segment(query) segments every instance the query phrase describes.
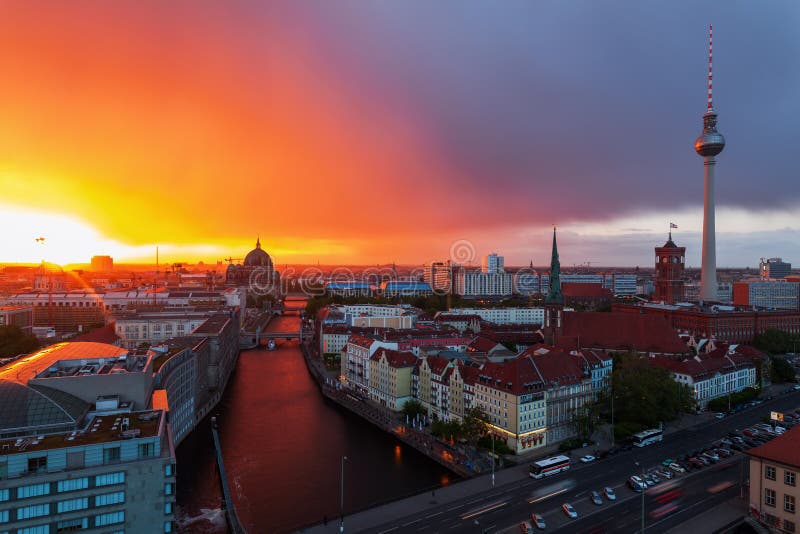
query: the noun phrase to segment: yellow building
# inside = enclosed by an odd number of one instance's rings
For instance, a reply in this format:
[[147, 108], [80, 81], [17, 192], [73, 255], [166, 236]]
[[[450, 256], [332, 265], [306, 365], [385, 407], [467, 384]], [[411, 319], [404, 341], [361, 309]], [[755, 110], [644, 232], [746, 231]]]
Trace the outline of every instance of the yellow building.
[[398, 411], [402, 409], [405, 402], [412, 399], [412, 372], [418, 360], [413, 353], [380, 348], [369, 358], [369, 395], [371, 399], [393, 410]]
[[750, 457], [750, 486], [749, 494], [751, 515], [766, 525], [779, 532], [795, 533], [797, 529], [798, 516], [797, 503], [800, 498], [800, 491], [798, 487], [798, 476], [800, 472], [800, 449], [797, 445], [800, 441], [800, 427], [795, 427], [777, 438], [746, 452]]

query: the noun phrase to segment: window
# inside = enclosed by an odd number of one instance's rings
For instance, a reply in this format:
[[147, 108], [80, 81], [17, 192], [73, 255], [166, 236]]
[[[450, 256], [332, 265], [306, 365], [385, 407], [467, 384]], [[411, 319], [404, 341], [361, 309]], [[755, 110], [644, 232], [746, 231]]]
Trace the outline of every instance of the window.
[[120, 447], [116, 446], [103, 449], [103, 463], [105, 464], [119, 462], [121, 457], [120, 452]]
[[173, 491], [173, 484], [169, 483], [168, 483], [166, 484], [165, 485], [165, 495], [172, 495]]
[[4, 489], [0, 490], [0, 502], [4, 501], [8, 501], [10, 497], [10, 493], [9, 489]]
[[796, 474], [795, 472], [786, 470], [785, 472], [784, 470], [784, 483], [787, 485], [791, 486], [795, 486], [796, 484]]
[[59, 493], [63, 492], [74, 491], [88, 488], [88, 477], [66, 480], [58, 481], [57, 486], [57, 490]]
[[121, 484], [125, 482], [125, 472], [117, 472], [95, 476], [95, 486], [103, 486], [117, 484]]
[[80, 530], [84, 529], [88, 529], [88, 518], [79, 518], [61, 521], [57, 522], [57, 531], [59, 532]]
[[40, 504], [36, 505], [33, 505], [20, 508], [17, 509], [17, 521], [22, 520], [49, 515], [50, 511], [50, 507], [49, 504]]
[[165, 503], [164, 511], [165, 515], [168, 515], [173, 513], [173, 503], [169, 502], [167, 503]]
[[17, 534], [49, 534], [49, 525], [41, 525], [19, 529], [17, 530]]
[[776, 494], [774, 490], [767, 488], [764, 491], [764, 503], [768, 506], [774, 507], [776, 500]]
[[95, 507], [117, 504], [125, 502], [125, 493], [121, 491], [119, 492], [109, 493], [95, 496]]
[[28, 458], [28, 472], [34, 473], [38, 472], [47, 471], [47, 456], [42, 456], [40, 457]]
[[765, 466], [765, 478], [771, 480], [776, 480], [776, 468], [772, 466]]
[[95, 527], [97, 527], [120, 523], [124, 522], [124, 511], [117, 512], [109, 513], [95, 516]]
[[65, 513], [88, 508], [88, 498], [77, 498], [75, 499], [65, 500], [57, 503], [57, 513]]
[[40, 484], [36, 484], [27, 486], [17, 487], [17, 499], [29, 498], [44, 495], [48, 495], [50, 492], [50, 483], [44, 483]]
[[4, 511], [0, 511], [0, 523], [7, 523], [9, 520], [9, 511], [7, 510], [2, 510]]
[[784, 494], [784, 511], [791, 513], [795, 513], [795, 496], [788, 494]]
[[150, 457], [155, 455], [155, 448], [153, 443], [140, 443], [138, 446], [138, 458], [145, 458]]
[[785, 520], [783, 522], [783, 530], [787, 532], [795, 532], [795, 525], [793, 521]]
[[164, 531], [165, 533], [169, 533], [172, 532], [172, 522], [170, 521], [168, 521], [164, 523]]

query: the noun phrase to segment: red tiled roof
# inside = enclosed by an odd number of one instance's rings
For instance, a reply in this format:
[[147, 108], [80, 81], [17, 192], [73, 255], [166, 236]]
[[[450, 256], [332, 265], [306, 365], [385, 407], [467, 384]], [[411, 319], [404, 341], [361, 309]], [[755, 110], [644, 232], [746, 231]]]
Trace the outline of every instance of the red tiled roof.
[[482, 352], [487, 353], [494, 349], [498, 344], [498, 342], [492, 340], [481, 336], [477, 336], [470, 342], [467, 348], [471, 351], [478, 352]]
[[691, 376], [695, 381], [700, 380], [704, 380], [718, 373], [726, 374], [734, 371], [734, 370], [753, 366], [751, 361], [743, 358], [737, 357], [724, 356], [698, 359], [692, 358], [681, 361], [661, 356], [650, 359], [652, 364], [666, 369], [673, 372]]
[[78, 342], [94, 342], [112, 344], [116, 344], [120, 339], [115, 332], [115, 323], [110, 323], [102, 327], [94, 329], [73, 338], [69, 341]]
[[761, 445], [747, 451], [748, 455], [764, 459], [791, 466], [800, 468], [800, 447], [797, 446], [800, 441], [800, 426], [796, 426], [783, 434]]
[[450, 360], [437, 356], [432, 356], [427, 358], [428, 366], [430, 367], [432, 375], [441, 375], [450, 363]]
[[613, 297], [613, 293], [610, 289], [604, 288], [601, 284], [593, 283], [563, 282], [562, 285], [562, 293], [564, 297], [588, 297], [609, 298]]
[[644, 352], [675, 354], [684, 354], [689, 352], [687, 345], [681, 341], [678, 335], [663, 316], [613, 312], [565, 312], [562, 331], [557, 339], [558, 345], [565, 348], [594, 348], [606, 350], [618, 350], [622, 351], [633, 350]]
[[417, 362], [418, 358], [412, 353], [404, 351], [398, 351], [383, 348], [375, 352], [372, 358], [379, 362], [381, 356], [385, 354], [389, 366], [396, 368], [407, 367], [413, 367]]
[[361, 347], [367, 348], [371, 347], [375, 340], [367, 337], [356, 334], [352, 334], [348, 339], [348, 343], [352, 343]]

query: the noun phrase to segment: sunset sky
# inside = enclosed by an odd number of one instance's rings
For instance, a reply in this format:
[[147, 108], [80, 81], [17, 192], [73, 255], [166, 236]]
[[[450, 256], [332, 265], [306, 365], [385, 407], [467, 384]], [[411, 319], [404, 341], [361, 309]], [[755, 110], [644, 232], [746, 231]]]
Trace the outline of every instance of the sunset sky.
[[493, 251], [505, 255], [507, 264], [547, 263], [552, 224], [558, 224], [564, 264], [651, 265], [654, 246], [664, 244], [670, 220], [679, 225], [674, 240], [687, 248], [687, 264], [699, 265], [704, 165], [693, 149], [705, 104], [708, 23], [714, 23], [715, 105], [727, 146], [717, 162], [717, 252], [719, 266], [756, 266], [759, 256], [781, 256], [800, 265], [800, 187], [796, 157], [800, 103], [800, 3], [788, 0], [762, 4], [747, 2], [629, 2], [421, 1], [147, 2], [82, 2], [10, 1], [0, 5], [0, 262], [23, 261], [87, 262], [93, 254], [110, 254], [118, 261], [153, 261], [156, 244], [164, 261], [215, 261], [229, 256], [243, 257], [258, 236], [277, 263], [418, 263], [449, 258], [452, 242], [469, 240], [477, 258]]

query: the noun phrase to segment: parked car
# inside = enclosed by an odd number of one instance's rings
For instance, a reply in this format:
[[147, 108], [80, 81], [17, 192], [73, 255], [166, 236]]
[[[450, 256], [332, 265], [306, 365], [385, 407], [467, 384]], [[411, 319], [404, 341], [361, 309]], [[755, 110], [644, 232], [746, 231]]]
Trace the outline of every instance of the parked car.
[[737, 451], [742, 451], [746, 450], [746, 447], [742, 444], [738, 442], [733, 442], [730, 447], [734, 450]]
[[725, 458], [731, 457], [733, 453], [729, 450], [725, 448], [718, 448], [716, 452], [720, 457]]
[[661, 463], [662, 466], [667, 467], [672, 463], [674, 462], [674, 460], [670, 458], [663, 460]]
[[546, 528], [546, 524], [544, 519], [541, 515], [534, 513], [532, 514], [531, 515], [531, 521], [539, 530], [543, 530]]
[[656, 473], [660, 478], [666, 479], [668, 480], [673, 478], [674, 476], [673, 472], [667, 468], [664, 468], [657, 470]]
[[724, 413], [719, 412], [715, 414], [715, 418], [718, 419], [722, 419], [726, 417], [726, 414]]
[[627, 484], [633, 491], [637, 492], [641, 492], [647, 488], [647, 484], [637, 475], [633, 475], [628, 479]]
[[707, 465], [707, 463], [703, 461], [696, 457], [694, 457], [689, 460], [689, 465], [693, 468], [697, 469], [701, 469]]
[[581, 456], [580, 461], [583, 463], [590, 463], [596, 460], [595, 456], [591, 455], [586, 455], [582, 457]]
[[677, 473], [681, 473], [682, 474], [686, 472], [686, 469], [680, 464], [676, 462], [671, 462], [668, 468]]
[[602, 505], [603, 503], [602, 499], [600, 495], [597, 491], [592, 491], [590, 497], [592, 502], [597, 505]]
[[617, 500], [616, 499], [616, 495], [613, 489], [609, 487], [605, 487], [604, 490], [604, 494], [608, 500], [613, 501]]
[[660, 477], [658, 476], [658, 472], [656, 471], [652, 471], [654, 472], [650, 472], [647, 476], [648, 476], [653, 480], [654, 484], [658, 484], [662, 481]]
[[574, 508], [573, 508], [571, 504], [567, 503], [562, 504], [562, 509], [566, 515], [570, 518], [574, 519], [578, 517], [578, 515]]

